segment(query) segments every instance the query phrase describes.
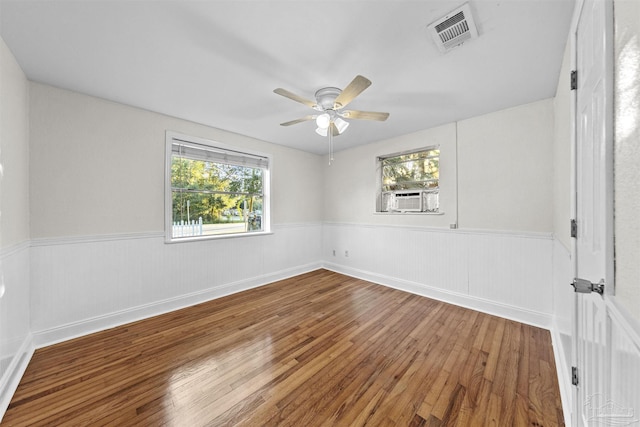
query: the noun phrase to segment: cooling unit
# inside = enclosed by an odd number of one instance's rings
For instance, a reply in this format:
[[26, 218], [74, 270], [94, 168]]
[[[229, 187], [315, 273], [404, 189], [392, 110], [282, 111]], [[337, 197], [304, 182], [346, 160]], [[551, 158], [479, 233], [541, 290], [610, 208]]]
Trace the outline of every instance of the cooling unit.
[[402, 191], [384, 192], [382, 195], [382, 211], [393, 212], [439, 212], [439, 191], [411, 190]]

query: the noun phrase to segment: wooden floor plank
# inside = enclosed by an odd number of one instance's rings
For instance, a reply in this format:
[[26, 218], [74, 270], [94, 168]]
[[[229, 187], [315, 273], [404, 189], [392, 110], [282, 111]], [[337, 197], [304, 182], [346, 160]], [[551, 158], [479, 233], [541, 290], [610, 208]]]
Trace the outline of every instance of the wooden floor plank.
[[0, 425], [7, 426], [83, 425], [152, 426], [160, 425], [217, 426], [410, 426], [563, 425], [562, 411], [549, 332], [541, 329], [451, 305], [324, 270], [318, 270], [272, 284], [37, 350], [27, 369]]

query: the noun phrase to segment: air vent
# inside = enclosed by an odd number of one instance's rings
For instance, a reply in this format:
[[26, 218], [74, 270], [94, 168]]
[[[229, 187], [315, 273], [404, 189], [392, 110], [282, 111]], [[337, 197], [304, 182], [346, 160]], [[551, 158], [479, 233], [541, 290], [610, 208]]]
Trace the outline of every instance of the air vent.
[[462, 44], [466, 41], [477, 37], [478, 33], [468, 3], [465, 4], [443, 17], [432, 23], [427, 27], [434, 41], [441, 52], [446, 52]]

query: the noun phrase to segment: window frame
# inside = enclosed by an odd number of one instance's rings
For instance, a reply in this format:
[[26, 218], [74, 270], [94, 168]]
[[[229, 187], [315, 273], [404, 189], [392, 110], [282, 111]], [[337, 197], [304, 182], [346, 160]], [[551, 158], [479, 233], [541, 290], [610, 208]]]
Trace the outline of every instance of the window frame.
[[[442, 149], [440, 144], [434, 144], [428, 146], [376, 156], [376, 214], [391, 215], [443, 215], [446, 213], [442, 210], [441, 195], [442, 191], [440, 171], [441, 171], [440, 162], [442, 155]], [[435, 188], [402, 190], [395, 191], [415, 192], [428, 191], [437, 191], [439, 200], [437, 211], [404, 211], [384, 210], [383, 203], [383, 195], [388, 192], [383, 190], [383, 178], [384, 160], [416, 153], [427, 152], [427, 151], [438, 150], [438, 163], [439, 161], [438, 171], [439, 175], [438, 180], [438, 186]]]
[[[165, 229], [165, 243], [177, 243], [210, 240], [246, 237], [272, 234], [271, 229], [270, 200], [272, 155], [233, 146], [216, 141], [184, 134], [172, 131], [166, 131], [165, 142], [165, 175], [164, 179]], [[267, 165], [263, 169], [262, 181], [263, 185], [262, 214], [262, 230], [232, 233], [181, 237], [173, 237], [173, 208], [172, 187], [171, 183], [173, 146], [176, 141], [213, 149], [212, 151], [225, 152], [231, 155], [253, 157], [260, 157], [266, 159]]]

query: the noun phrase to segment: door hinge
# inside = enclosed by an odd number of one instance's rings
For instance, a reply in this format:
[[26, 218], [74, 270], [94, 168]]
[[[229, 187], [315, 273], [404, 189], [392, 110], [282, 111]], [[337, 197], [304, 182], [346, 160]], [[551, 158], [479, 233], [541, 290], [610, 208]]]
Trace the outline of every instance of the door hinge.
[[577, 223], [576, 219], [571, 219], [570, 226], [570, 237], [575, 238], [577, 238]]
[[577, 367], [573, 366], [571, 368], [571, 379], [572, 385], [577, 386], [579, 381], [578, 380], [578, 371]]
[[577, 88], [577, 70], [572, 70], [570, 74], [570, 86], [571, 90], [576, 90]]
[[593, 283], [588, 280], [578, 278], [574, 278], [573, 282], [570, 284], [573, 286], [576, 293], [590, 293], [595, 292], [601, 295], [605, 294], [604, 293], [604, 289], [605, 285], [604, 279], [602, 279], [597, 283]]

